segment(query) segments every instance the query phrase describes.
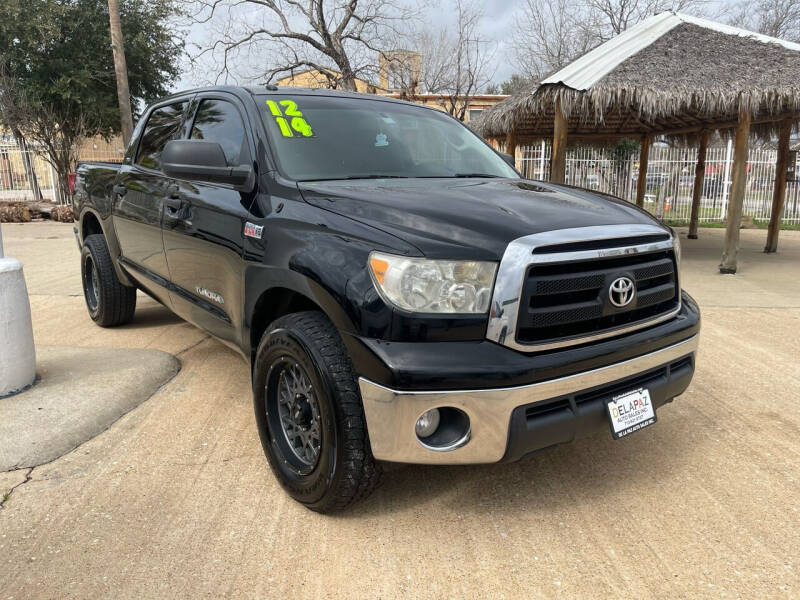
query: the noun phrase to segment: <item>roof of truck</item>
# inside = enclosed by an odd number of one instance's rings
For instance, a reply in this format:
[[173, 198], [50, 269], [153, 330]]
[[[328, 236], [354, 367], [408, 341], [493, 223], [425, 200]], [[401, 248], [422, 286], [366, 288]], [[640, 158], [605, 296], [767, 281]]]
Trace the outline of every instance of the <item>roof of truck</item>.
[[[394, 103], [413, 104], [405, 100], [381, 95], [322, 88], [313, 88], [282, 86], [235, 86], [219, 85], [217, 86], [207, 86], [184, 90], [172, 94], [159, 100], [159, 102], [172, 98], [194, 93], [217, 91], [225, 92], [241, 96], [245, 93], [251, 95], [279, 95], [284, 94], [361, 99]], [[436, 110], [430, 107], [414, 104], [414, 106]]]

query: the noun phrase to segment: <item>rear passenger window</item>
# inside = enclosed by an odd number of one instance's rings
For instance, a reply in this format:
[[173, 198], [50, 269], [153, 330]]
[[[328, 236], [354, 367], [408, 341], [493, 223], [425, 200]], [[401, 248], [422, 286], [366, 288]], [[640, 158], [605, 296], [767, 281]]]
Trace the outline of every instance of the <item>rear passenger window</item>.
[[191, 138], [203, 140], [220, 144], [223, 150], [228, 166], [237, 166], [251, 162], [249, 147], [242, 118], [234, 105], [226, 101], [214, 99], [203, 99], [200, 104], [197, 111], [191, 133]]
[[158, 108], [152, 112], [146, 124], [139, 146], [135, 163], [144, 167], [157, 170], [161, 170], [161, 163], [160, 156], [167, 142], [180, 136], [182, 117], [188, 101], [178, 103]]

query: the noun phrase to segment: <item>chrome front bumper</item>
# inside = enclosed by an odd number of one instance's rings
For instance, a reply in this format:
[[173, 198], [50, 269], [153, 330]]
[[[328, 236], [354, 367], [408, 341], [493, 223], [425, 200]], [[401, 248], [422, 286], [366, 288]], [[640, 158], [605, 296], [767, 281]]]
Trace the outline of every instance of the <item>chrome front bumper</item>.
[[[466, 464], [498, 462], [505, 456], [508, 443], [510, 418], [515, 408], [533, 403], [553, 399], [624, 379], [696, 353], [699, 336], [695, 335], [685, 341], [636, 358], [601, 368], [539, 383], [511, 388], [445, 391], [400, 391], [387, 388], [362, 378], [359, 382], [373, 455], [379, 460], [426, 464]], [[458, 447], [448, 451], [437, 451], [426, 448], [415, 435], [414, 426], [419, 416], [429, 409], [443, 406], [456, 407], [468, 415], [471, 427], [469, 439]]]

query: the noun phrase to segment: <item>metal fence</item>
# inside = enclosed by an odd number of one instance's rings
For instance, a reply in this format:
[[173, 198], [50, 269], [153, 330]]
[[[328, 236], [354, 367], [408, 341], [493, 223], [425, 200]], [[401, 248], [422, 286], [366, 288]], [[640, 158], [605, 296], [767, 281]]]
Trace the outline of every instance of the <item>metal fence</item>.
[[[646, 184], [645, 208], [663, 219], [673, 221], [689, 221], [697, 149], [655, 145], [650, 148]], [[611, 194], [630, 201], [635, 200], [638, 171], [638, 151], [621, 156], [619, 150], [586, 146], [570, 148], [567, 153], [566, 172], [566, 183]], [[726, 215], [733, 157], [732, 144], [726, 146], [709, 148], [707, 152], [704, 184], [701, 197], [699, 221], [724, 221]], [[747, 169], [747, 181], [743, 210], [744, 215], [760, 221], [766, 221], [770, 219], [777, 150], [754, 148], [750, 151]], [[527, 178], [545, 180], [549, 175], [550, 143], [543, 142], [539, 144], [517, 147], [517, 165]], [[788, 182], [783, 220], [788, 223], [800, 223], [800, 181]]]
[[[0, 201], [9, 201], [42, 200], [53, 201], [57, 199], [56, 188], [56, 177], [53, 167], [33, 151], [23, 151], [16, 145], [0, 145]], [[31, 184], [31, 173], [35, 182]], [[39, 195], [33, 190], [38, 187]]]
[[[650, 148], [645, 201], [645, 208], [663, 219], [673, 221], [689, 221], [696, 156], [696, 148], [682, 148], [656, 144]], [[623, 155], [613, 148], [582, 146], [568, 149], [566, 172], [566, 183], [611, 194], [634, 202], [638, 175], [638, 151]], [[53, 168], [35, 150], [24, 151], [12, 142], [0, 141], [0, 202], [42, 200], [54, 202], [58, 199], [56, 174]], [[699, 215], [701, 221], [725, 221], [730, 188], [730, 176], [733, 157], [731, 142], [726, 146], [708, 148], [706, 170]], [[749, 156], [743, 215], [765, 222], [770, 218], [775, 170], [776, 150], [752, 148]], [[537, 144], [517, 147], [517, 164], [524, 176], [545, 181], [549, 176], [550, 144], [544, 141]], [[786, 223], [800, 223], [800, 181], [788, 183], [783, 219]], [[97, 149], [88, 146], [80, 153], [79, 160], [121, 162], [123, 149]], [[800, 173], [800, 154], [796, 171]]]
[[[33, 201], [57, 202], [59, 197], [58, 190], [58, 180], [54, 169], [43, 157], [41, 153], [31, 150], [23, 151], [16, 143], [0, 143], [0, 202]], [[91, 160], [115, 162], [121, 162], [122, 156], [122, 150], [100, 150], [92, 148], [86, 148], [79, 154], [79, 160], [84, 161]]]

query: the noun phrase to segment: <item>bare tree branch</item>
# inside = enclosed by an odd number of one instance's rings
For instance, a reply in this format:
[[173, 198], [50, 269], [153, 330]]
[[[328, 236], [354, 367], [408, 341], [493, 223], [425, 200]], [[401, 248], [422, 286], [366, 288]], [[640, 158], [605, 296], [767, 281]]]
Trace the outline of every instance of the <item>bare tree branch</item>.
[[[278, 75], [303, 67], [319, 70], [332, 87], [356, 90], [356, 73], [376, 75], [378, 53], [388, 48], [383, 40], [396, 39], [405, 25], [419, 14], [419, 9], [409, 7], [404, 0], [184, 0], [194, 7], [191, 18], [197, 23], [222, 22], [212, 34], [213, 39], [200, 49], [194, 60], [207, 56], [219, 64], [218, 79], [233, 76], [233, 63], [246, 62], [252, 65], [254, 61], [238, 60], [254, 55], [268, 58], [256, 63], [262, 65], [253, 69], [245, 76], [250, 79], [271, 81]], [[214, 17], [221, 11], [225, 11], [225, 19]]]
[[454, 27], [445, 27], [435, 30], [422, 30], [413, 37], [414, 52], [395, 53], [385, 56], [395, 82], [391, 87], [397, 87], [405, 97], [414, 100], [422, 93], [439, 95], [439, 105], [451, 115], [463, 121], [466, 115], [473, 96], [487, 85], [494, 73], [491, 68], [495, 54], [488, 40], [481, 37], [479, 30], [483, 16], [482, 4], [477, 0], [456, 0], [456, 22]]
[[512, 33], [514, 52], [514, 61], [519, 71], [527, 78], [537, 81], [562, 68], [595, 46], [599, 40], [599, 25], [588, 11], [570, 0], [550, 0], [543, 2], [536, 0], [526, 0]]
[[757, 0], [755, 3], [751, 1], [742, 1], [736, 4], [732, 14], [729, 19], [730, 24], [771, 36], [791, 41], [800, 42], [800, 0]]
[[512, 33], [513, 49], [511, 58], [517, 68], [525, 77], [537, 81], [562, 68], [586, 52], [617, 35], [640, 21], [665, 10], [703, 12], [707, 0], [585, 0], [578, 2], [571, 0], [524, 0]]

